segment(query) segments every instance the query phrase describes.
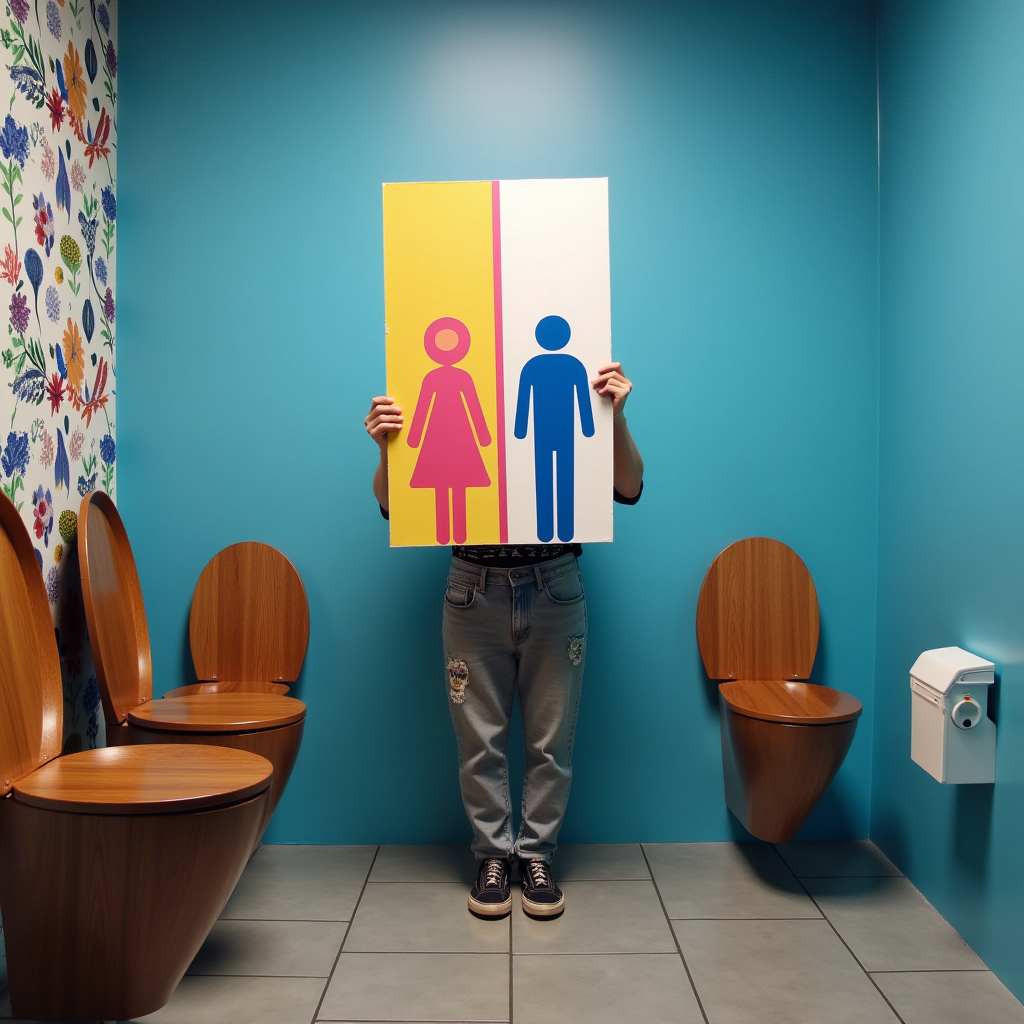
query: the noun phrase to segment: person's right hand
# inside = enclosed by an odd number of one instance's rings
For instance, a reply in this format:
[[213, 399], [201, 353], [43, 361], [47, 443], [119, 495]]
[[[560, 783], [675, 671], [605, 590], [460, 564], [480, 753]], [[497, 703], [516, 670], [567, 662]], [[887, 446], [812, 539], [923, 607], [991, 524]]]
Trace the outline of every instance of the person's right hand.
[[370, 411], [364, 421], [365, 426], [368, 433], [380, 447], [382, 451], [386, 450], [389, 431], [399, 432], [403, 426], [402, 409], [396, 405], [391, 397], [385, 396], [373, 397]]

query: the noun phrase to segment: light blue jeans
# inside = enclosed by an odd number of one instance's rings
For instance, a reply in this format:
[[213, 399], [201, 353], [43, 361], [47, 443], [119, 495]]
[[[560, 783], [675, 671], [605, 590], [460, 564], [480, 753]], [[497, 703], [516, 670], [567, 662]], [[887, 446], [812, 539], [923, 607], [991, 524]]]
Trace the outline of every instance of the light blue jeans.
[[[444, 599], [443, 638], [446, 661], [446, 688], [458, 745], [460, 786], [465, 809], [474, 832], [473, 849], [478, 859], [514, 856], [551, 860], [566, 808], [571, 780], [571, 763], [586, 651], [587, 616], [582, 581], [575, 556], [571, 553], [537, 565], [512, 569], [484, 568], [454, 557]], [[522, 711], [525, 759], [521, 825], [513, 841], [507, 747], [514, 696], [518, 692]]]

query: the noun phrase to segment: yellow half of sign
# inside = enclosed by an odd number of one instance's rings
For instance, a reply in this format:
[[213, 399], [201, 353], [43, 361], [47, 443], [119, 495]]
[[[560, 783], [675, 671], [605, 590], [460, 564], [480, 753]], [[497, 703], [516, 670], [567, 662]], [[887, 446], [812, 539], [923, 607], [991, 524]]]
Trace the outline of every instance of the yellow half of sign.
[[[404, 429], [389, 439], [389, 488], [392, 546], [433, 545], [444, 543], [490, 544], [499, 542], [499, 470], [491, 181], [386, 184], [383, 189], [387, 392], [403, 410]], [[441, 381], [447, 389], [437, 393], [425, 379], [441, 365], [425, 349], [425, 332], [442, 317], [462, 322], [470, 335], [469, 351], [455, 365], [467, 374], [478, 400], [486, 432], [482, 434], [468, 394], [451, 393], [452, 375], [436, 375], [429, 381]], [[435, 469], [447, 445], [457, 445], [463, 454], [475, 448], [480, 457], [470, 459], [476, 470], [465, 477], [470, 485], [462, 488], [457, 471], [450, 481]], [[465, 493], [465, 542], [458, 534], [460, 490]], [[442, 335], [434, 356], [455, 342], [455, 333]], [[415, 438], [412, 429], [419, 404], [422, 429]]]

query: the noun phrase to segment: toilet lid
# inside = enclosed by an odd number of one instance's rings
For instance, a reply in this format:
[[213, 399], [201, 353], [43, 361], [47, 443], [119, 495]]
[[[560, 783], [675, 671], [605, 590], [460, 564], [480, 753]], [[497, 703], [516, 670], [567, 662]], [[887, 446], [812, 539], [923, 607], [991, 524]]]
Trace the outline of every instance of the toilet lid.
[[78, 531], [78, 552], [84, 605], [95, 667], [107, 723], [116, 725], [124, 721], [129, 710], [152, 698], [152, 671], [150, 642], [141, 586], [127, 533], [115, 505], [106, 493], [93, 491], [81, 502]]
[[270, 785], [274, 768], [268, 759], [250, 752], [226, 747], [182, 743], [114, 746], [84, 751], [55, 759], [14, 786], [14, 798], [23, 803], [52, 810], [81, 813], [132, 814], [178, 813], [238, 803], [263, 793]]
[[739, 680], [720, 683], [719, 690], [722, 700], [731, 710], [746, 717], [793, 725], [821, 725], [838, 724], [855, 719], [862, 714], [862, 703], [851, 695], [829, 687], [798, 681]]
[[63, 697], [59, 659], [50, 609], [43, 580], [29, 534], [17, 509], [5, 495], [0, 494], [0, 796], [8, 793], [14, 784], [60, 754], [63, 728]]
[[284, 727], [302, 721], [306, 713], [306, 704], [294, 698], [269, 694], [237, 693], [214, 693], [161, 699], [148, 702], [130, 711], [127, 716], [130, 723], [136, 727], [176, 732], [237, 733]]
[[722, 680], [804, 680], [810, 676], [815, 657], [819, 631], [819, 611], [814, 583], [804, 563], [790, 547], [772, 538], [754, 537], [734, 542], [714, 560], [707, 572], [700, 592], [697, 614], [698, 643], [708, 678]]
[[307, 648], [309, 629], [308, 601], [300, 576], [288, 559], [274, 547], [257, 541], [232, 544], [213, 557], [204, 569], [195, 587], [190, 616], [190, 646], [198, 680], [227, 680], [239, 683], [261, 683], [296, 680], [301, 670]]

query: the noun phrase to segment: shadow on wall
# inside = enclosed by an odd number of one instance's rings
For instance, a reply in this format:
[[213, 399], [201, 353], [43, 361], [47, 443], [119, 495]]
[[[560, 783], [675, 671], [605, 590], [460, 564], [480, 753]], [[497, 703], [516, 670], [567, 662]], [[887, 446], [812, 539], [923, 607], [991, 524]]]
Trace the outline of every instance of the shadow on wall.
[[82, 594], [78, 552], [78, 538], [76, 532], [65, 544], [60, 563], [63, 569], [57, 591], [57, 623], [55, 631], [60, 659], [65, 707], [63, 754], [105, 745], [105, 724], [100, 709], [100, 694], [90, 648]]
[[953, 837], [955, 858], [958, 864], [968, 869], [972, 875], [987, 876], [989, 864], [993, 805], [995, 784], [957, 785], [955, 796]]

